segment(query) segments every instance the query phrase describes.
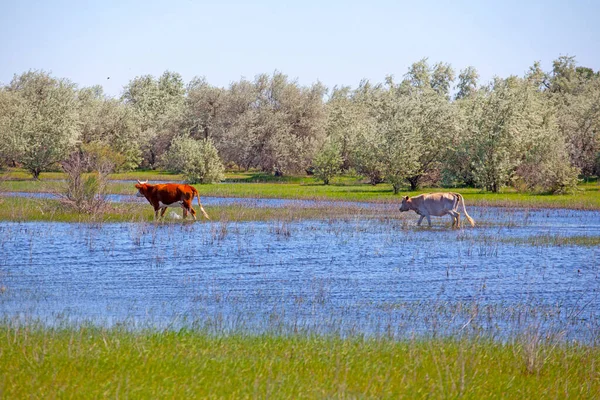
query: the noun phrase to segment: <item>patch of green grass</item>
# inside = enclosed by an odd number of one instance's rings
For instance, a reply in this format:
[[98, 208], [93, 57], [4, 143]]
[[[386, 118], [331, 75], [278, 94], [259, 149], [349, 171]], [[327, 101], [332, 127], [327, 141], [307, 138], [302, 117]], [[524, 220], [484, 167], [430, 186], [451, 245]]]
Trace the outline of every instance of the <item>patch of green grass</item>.
[[[0, 221], [16, 221], [20, 222], [31, 221], [66, 222], [147, 222], [154, 221], [154, 211], [151, 205], [144, 203], [110, 203], [105, 210], [94, 215], [80, 214], [62, 204], [59, 200], [27, 198], [6, 197], [0, 199]], [[229, 205], [204, 207], [213, 221], [262, 221], [273, 220], [292, 221], [310, 219], [373, 218], [386, 217], [369, 209], [333, 207], [310, 208], [306, 207], [278, 208], [252, 207], [243, 205]], [[168, 208], [162, 223], [180, 223], [185, 221], [171, 218], [170, 213], [175, 212], [178, 216], [182, 216], [182, 210], [178, 208]], [[206, 221], [195, 206], [199, 223]], [[186, 221], [193, 221], [190, 216]]]
[[482, 339], [420, 339], [401, 341], [382, 339], [263, 335], [257, 336], [239, 334], [216, 336], [196, 331], [130, 331], [89, 327], [71, 328], [49, 328], [0, 325], [0, 389], [4, 398], [25, 398], [35, 394], [48, 398], [62, 397], [161, 398], [386, 398], [416, 397], [454, 398], [463, 396], [469, 398], [597, 398], [600, 394], [599, 364], [600, 348], [588, 346], [521, 340], [503, 344]]
[[540, 235], [542, 236], [537, 236], [522, 238], [501, 238], [501, 240], [506, 243], [511, 243], [535, 246], [582, 246], [593, 247], [600, 246], [600, 236], [572, 236], [550, 235]]
[[[266, 174], [240, 172], [228, 174], [227, 183], [207, 185], [195, 185], [202, 196], [221, 197], [302, 199], [380, 202], [400, 203], [401, 195], [394, 195], [390, 184], [369, 185], [352, 176], [340, 177], [333, 185], [325, 185], [318, 183], [311, 177], [276, 177]], [[569, 195], [554, 195], [517, 192], [511, 189], [507, 189], [501, 193], [486, 192], [473, 188], [448, 189], [440, 188], [424, 188], [418, 191], [403, 191], [399, 194], [412, 196], [427, 192], [448, 191], [455, 191], [464, 195], [467, 205], [507, 207], [543, 208], [600, 209], [600, 186], [596, 183], [586, 183], [581, 185], [577, 193]], [[41, 181], [21, 180], [0, 180], [0, 191], [35, 192], [55, 192], [63, 182], [50, 181], [42, 179]], [[137, 171], [112, 176], [113, 179], [135, 179], [164, 180], [181, 181], [182, 176], [153, 171]], [[136, 191], [132, 183], [113, 182], [108, 185], [108, 192], [116, 194], [134, 194]]]
[[[184, 179], [181, 174], [175, 174], [164, 171], [148, 170], [137, 170], [127, 172], [110, 174], [108, 179], [115, 180], [152, 180], [165, 181], [167, 180], [180, 181]], [[12, 168], [0, 173], [2, 179], [10, 181], [30, 181], [34, 182], [31, 174], [25, 170], [17, 168]], [[44, 172], [40, 174], [40, 181], [57, 180], [62, 180], [66, 179], [66, 174], [63, 172]]]

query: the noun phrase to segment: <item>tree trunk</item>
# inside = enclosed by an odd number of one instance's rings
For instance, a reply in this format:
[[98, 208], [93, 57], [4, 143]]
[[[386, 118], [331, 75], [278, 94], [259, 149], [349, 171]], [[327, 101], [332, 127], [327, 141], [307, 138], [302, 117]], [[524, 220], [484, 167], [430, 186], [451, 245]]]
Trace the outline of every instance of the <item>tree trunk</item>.
[[413, 191], [417, 190], [419, 186], [419, 184], [420, 176], [417, 176], [408, 178], [407, 179], [410, 184], [410, 190]]

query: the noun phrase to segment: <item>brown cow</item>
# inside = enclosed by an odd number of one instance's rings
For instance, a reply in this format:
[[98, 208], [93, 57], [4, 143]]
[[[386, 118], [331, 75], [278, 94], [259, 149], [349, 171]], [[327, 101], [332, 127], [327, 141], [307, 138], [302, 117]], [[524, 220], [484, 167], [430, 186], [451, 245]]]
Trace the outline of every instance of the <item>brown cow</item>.
[[457, 210], [460, 202], [462, 202], [463, 211], [471, 226], [475, 226], [475, 222], [467, 213], [463, 196], [457, 193], [435, 193], [423, 194], [409, 198], [409, 196], [404, 196], [400, 208], [401, 212], [413, 210], [421, 217], [416, 225], [420, 226], [423, 219], [427, 217], [428, 225], [431, 226], [430, 216], [441, 216], [449, 214], [452, 218], [452, 227], [460, 228], [460, 215]]
[[183, 208], [183, 218], [186, 219], [188, 210], [192, 215], [196, 221], [196, 213], [192, 206], [193, 197], [197, 195], [198, 204], [203, 215], [210, 220], [210, 219], [201, 204], [199, 194], [195, 188], [186, 184], [176, 184], [172, 183], [152, 185], [138, 180], [138, 182], [135, 186], [138, 190], [137, 197], [145, 197], [154, 208], [155, 212], [155, 218], [158, 218], [158, 211], [161, 210], [160, 218], [163, 217], [167, 207], [180, 206]]

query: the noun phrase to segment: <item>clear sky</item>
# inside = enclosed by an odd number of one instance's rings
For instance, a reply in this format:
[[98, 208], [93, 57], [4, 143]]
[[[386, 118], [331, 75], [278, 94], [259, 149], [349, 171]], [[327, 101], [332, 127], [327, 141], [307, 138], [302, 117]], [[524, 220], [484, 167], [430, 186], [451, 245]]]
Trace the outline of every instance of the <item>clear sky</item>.
[[204, 76], [213, 85], [224, 86], [243, 77], [251, 79], [258, 74], [278, 70], [306, 85], [319, 80], [327, 86], [346, 85], [356, 87], [363, 77], [380, 83], [388, 73], [400, 78], [412, 63], [427, 56], [431, 64], [440, 61], [451, 63], [456, 71], [470, 65], [478, 70], [484, 82], [495, 76], [522, 75], [535, 60], [541, 61], [544, 70], [550, 70], [552, 61], [560, 55], [575, 55], [579, 65], [600, 69], [600, 1], [565, 0], [561, 1], [408, 1], [300, 1], [289, 4], [283, 1], [265, 0], [252, 2], [179, 0], [167, 1], [62, 1], [0, 0], [0, 83], [8, 83], [14, 75], [31, 69], [43, 69], [58, 77], [66, 77], [81, 86], [102, 85], [108, 94], [118, 96], [129, 79], [146, 74], [159, 75], [167, 69], [181, 74], [186, 82], [195, 76]]

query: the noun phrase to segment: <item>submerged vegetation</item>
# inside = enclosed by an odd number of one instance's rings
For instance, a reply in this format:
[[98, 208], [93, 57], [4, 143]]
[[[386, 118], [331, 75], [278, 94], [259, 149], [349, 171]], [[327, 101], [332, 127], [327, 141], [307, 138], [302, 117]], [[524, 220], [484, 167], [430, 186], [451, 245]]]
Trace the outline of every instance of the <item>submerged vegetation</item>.
[[[370, 185], [357, 176], [338, 176], [327, 185], [317, 184], [312, 176], [298, 175], [277, 177], [267, 174], [252, 172], [228, 172], [223, 183], [219, 184], [196, 186], [202, 197], [271, 198], [370, 202], [389, 203], [399, 203], [400, 197], [394, 194], [394, 190], [391, 184]], [[600, 209], [600, 185], [596, 181], [579, 185], [575, 193], [568, 195], [558, 195], [522, 192], [507, 187], [500, 193], [488, 192], [472, 188], [446, 188], [432, 187], [412, 191], [406, 186], [400, 192], [404, 195], [412, 196], [426, 192], [447, 191], [455, 191], [464, 195], [467, 205], [509, 207], [587, 209]], [[24, 172], [14, 169], [0, 174], [0, 192], [8, 192], [57, 193], [66, 183], [59, 181], [66, 178], [64, 173], [53, 173], [41, 174], [41, 180], [23, 179]], [[150, 183], [158, 183], [162, 181], [184, 181], [183, 176], [157, 171], [143, 171], [126, 173], [111, 174], [105, 189], [105, 193], [131, 195], [135, 193], [134, 183], [136, 179], [144, 180], [149, 179]]]

